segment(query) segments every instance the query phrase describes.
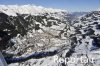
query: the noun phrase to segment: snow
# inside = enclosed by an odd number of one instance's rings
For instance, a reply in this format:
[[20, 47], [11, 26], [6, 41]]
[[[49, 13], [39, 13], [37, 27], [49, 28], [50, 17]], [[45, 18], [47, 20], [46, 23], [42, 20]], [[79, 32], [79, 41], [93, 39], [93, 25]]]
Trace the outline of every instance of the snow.
[[59, 26], [54, 25], [49, 28], [53, 29], [58, 30], [63, 30], [66, 25], [67, 24], [58, 24]]
[[0, 5], [0, 12], [3, 12], [7, 14], [7, 15], [16, 16], [16, 13], [23, 14], [29, 14], [34, 15], [42, 13], [42, 14], [45, 13], [51, 13], [60, 12], [58, 13], [63, 12], [68, 12], [66, 10], [56, 9], [51, 8], [47, 8], [40, 6], [31, 5], [27, 4], [29, 5]]
[[[56, 55], [60, 58], [66, 58], [66, 56], [70, 49], [73, 49], [75, 53], [71, 52], [73, 54], [68, 57], [73, 58], [87, 57], [90, 61], [92, 57], [93, 58], [95, 59], [95, 63], [89, 64], [88, 65], [92, 66], [92, 65], [96, 66], [100, 66], [100, 56], [99, 58], [100, 52], [100, 48], [94, 47], [92, 44], [93, 39], [90, 36], [92, 35], [86, 35], [86, 33], [88, 33], [83, 30], [88, 30], [90, 28], [94, 30], [95, 31], [93, 35], [95, 35], [100, 34], [100, 30], [97, 30], [94, 24], [92, 23], [96, 22], [100, 23], [100, 17], [97, 16], [100, 16], [99, 14], [95, 15], [94, 14], [91, 16], [87, 17], [85, 15], [80, 17], [78, 17], [78, 23], [74, 23], [73, 25], [69, 25], [69, 23], [66, 23], [68, 24], [62, 22], [63, 19], [67, 22], [64, 18], [65, 15], [62, 14], [63, 10], [65, 13], [65, 10], [56, 9], [50, 8], [46, 8], [41, 6], [29, 5], [0, 5], [0, 12], [3, 12], [9, 15], [16, 16], [17, 16], [16, 13], [23, 14], [35, 15], [39, 16], [43, 16], [44, 13], [48, 13], [47, 18], [54, 17], [56, 19], [57, 19], [61, 20], [60, 25], [57, 20], [55, 20], [51, 19], [47, 21], [46, 19], [41, 19], [44, 21], [45, 25], [42, 25], [41, 22], [38, 22], [34, 20], [35, 24], [39, 24], [41, 29], [37, 30], [33, 29], [29, 31], [28, 31], [26, 35], [22, 36], [19, 34], [15, 37], [10, 40], [15, 43], [13, 47], [6, 50], [6, 52], [16, 54], [20, 52], [21, 54], [20, 56], [22, 57], [32, 54], [32, 53], [46, 51], [46, 52], [51, 51], [58, 50], [59, 52], [59, 53], [53, 56], [40, 58], [41, 59], [30, 59], [27, 61], [19, 63], [10, 64], [9, 66], [62, 66], [62, 64], [60, 63], [54, 62], [54, 58]], [[68, 63], [65, 65], [70, 66], [83, 66], [86, 64], [84, 63], [85, 64], [75, 63], [72, 64]], [[48, 21], [54, 23], [52, 22], [56, 22], [57, 24], [58, 25], [53, 25], [50, 27], [46, 27]], [[61, 37], [55, 37], [60, 35], [59, 34], [62, 29], [64, 32], [65, 33], [61, 34]], [[99, 19], [97, 20], [93, 20], [92, 17], [93, 15], [94, 16]], [[76, 29], [78, 28], [81, 34], [77, 34]], [[85, 17], [86, 21], [80, 19]], [[65, 27], [67, 24], [67, 28], [71, 28], [70, 29], [66, 29]], [[74, 44], [76, 45], [75, 48], [70, 48], [75, 45]], [[20, 55], [13, 56], [15, 57], [20, 57], [18, 56]], [[24, 19], [28, 17], [29, 16], [25, 16]], [[76, 37], [75, 39], [71, 39], [74, 37]], [[82, 26], [81, 28], [78, 26]], [[63, 35], [68, 34], [65, 36]], [[55, 12], [57, 14], [54, 14]], [[85, 36], [85, 38], [82, 37]], [[91, 21], [93, 22], [88, 22]], [[77, 42], [74, 41], [76, 40]], [[52, 12], [53, 14], [51, 14]], [[77, 28], [75, 28], [76, 26]]]

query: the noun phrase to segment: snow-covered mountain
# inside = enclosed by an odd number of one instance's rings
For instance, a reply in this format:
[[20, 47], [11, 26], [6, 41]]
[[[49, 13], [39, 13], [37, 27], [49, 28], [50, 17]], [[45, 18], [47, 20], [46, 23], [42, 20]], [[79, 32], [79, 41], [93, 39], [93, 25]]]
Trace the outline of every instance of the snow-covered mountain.
[[[20, 55], [20, 56], [27, 55], [27, 51], [31, 48], [34, 50], [30, 51], [30, 53], [28, 52], [29, 55], [32, 52], [49, 51], [51, 50], [52, 51], [56, 49], [56, 50], [59, 49], [58, 47], [60, 47], [62, 45], [59, 43], [63, 43], [62, 46], [65, 45], [66, 43], [66, 38], [64, 36], [65, 32], [66, 34], [66, 29], [64, 28], [67, 28], [66, 20], [67, 12], [63, 10], [54, 9], [50, 8], [45, 8], [37, 6], [24, 5], [22, 6], [9, 5], [7, 6], [8, 5], [4, 6], [6, 5], [1, 5], [0, 12], [0, 30], [2, 34], [0, 34], [0, 35], [4, 34], [4, 36], [2, 36], [4, 40], [5, 41], [2, 41], [3, 46], [2, 49], [4, 49], [6, 45], [7, 44], [6, 50], [4, 50], [4, 56], [6, 57], [7, 54], [7, 56], [8, 58], [11, 53], [11, 56], [9, 57], [16, 57]], [[65, 40], [63, 40], [59, 39], [61, 38]], [[25, 52], [23, 51], [24, 49], [25, 51]], [[6, 33], [6, 38], [5, 36]], [[53, 44], [55, 45], [54, 47]], [[7, 53], [6, 55], [5, 52]], [[8, 38], [9, 36], [9, 40]], [[4, 44], [5, 42], [5, 46]], [[57, 48], [56, 46], [57, 46], [58, 46]]]
[[[8, 24], [6, 25], [10, 24], [9, 25], [14, 28], [12, 28], [11, 29], [16, 30], [15, 33], [17, 32], [18, 33], [23, 34], [23, 33], [25, 34], [29, 29], [33, 29], [35, 26], [35, 24], [38, 24], [43, 27], [44, 26], [50, 26], [47, 24], [51, 24], [52, 27], [52, 24], [58, 25], [56, 24], [63, 22], [65, 23], [66, 20], [65, 17], [67, 14], [68, 13], [64, 10], [49, 8], [45, 8], [40, 6], [30, 5], [19, 5], [21, 6], [15, 5], [0, 5], [0, 11], [1, 17], [0, 15], [2, 23], [5, 22], [7, 23], [5, 24], [4, 25]], [[6, 31], [13, 32], [11, 31], [10, 30], [9, 31], [10, 27], [6, 28], [9, 30], [7, 30], [3, 27], [2, 29], [2, 25], [3, 26], [1, 23], [1, 30], [6, 30]]]
[[[9, 66], [98, 66], [100, 65], [99, 54], [100, 54], [99, 51], [100, 50], [97, 44], [98, 43], [99, 45], [100, 36], [99, 38], [100, 30], [100, 11], [96, 11], [90, 12], [88, 14], [81, 16], [77, 18], [73, 18], [73, 20], [72, 21], [70, 16], [74, 17], [71, 15], [73, 14], [69, 15], [67, 11], [57, 9], [47, 8], [42, 7], [38, 6], [30, 5], [24, 5], [20, 6], [16, 5], [5, 5], [0, 5], [1, 9], [0, 7], [0, 35], [1, 39], [2, 39], [3, 36], [4, 41], [2, 40], [2, 43], [5, 42], [5, 45], [2, 46], [8, 45], [2, 49], [7, 48], [1, 52], [3, 53], [3, 54], [6, 60], [6, 61], [10, 59], [10, 61], [7, 62], [12, 64], [9, 64]], [[28, 61], [21, 62], [22, 58], [23, 58]], [[77, 62], [71, 61], [71, 58], [75, 58], [72, 60], [75, 60]], [[91, 60], [93, 57], [95, 61], [91, 62]], [[32, 57], [27, 60], [27, 59], [24, 58]], [[81, 61], [82, 57], [83, 59], [83, 64]], [[97, 40], [95, 41], [94, 42], [94, 37]], [[18, 63], [14, 63], [16, 60], [17, 62]], [[7, 38], [10, 36], [10, 39]], [[20, 61], [19, 63], [18, 61], [19, 59]], [[14, 61], [12, 61], [13, 58]], [[85, 61], [89, 60], [88, 61], [88, 62]], [[1, 35], [5, 34], [2, 36]], [[98, 41], [97, 43], [95, 42]], [[59, 58], [54, 58], [57, 57]], [[6, 37], [5, 35], [6, 33]]]
[[77, 17], [88, 14], [88, 12], [71, 12], [70, 14], [75, 17]]
[[[74, 26], [77, 30], [78, 33], [76, 35], [77, 38], [79, 42], [78, 42], [76, 47], [75, 50], [76, 53], [73, 54], [72, 57], [78, 57], [78, 55], [81, 55], [79, 57], [84, 57], [88, 59], [89, 60], [87, 64], [85, 65], [88, 66], [99, 66], [100, 63], [98, 62], [100, 62], [99, 57], [100, 51], [99, 53], [100, 49], [100, 46], [99, 48], [100, 43], [97, 42], [100, 42], [99, 38], [100, 40], [99, 34], [100, 36], [100, 25], [99, 27], [100, 21], [100, 11], [93, 11], [81, 17], [80, 18], [77, 22], [77, 23], [74, 24]], [[83, 64], [77, 64], [77, 66], [81, 65], [82, 66], [86, 66]], [[92, 62], [91, 63], [91, 58], [94, 58], [94, 61]], [[72, 64], [73, 66], [75, 65], [73, 64]], [[96, 40], [98, 41], [95, 41]]]
[[16, 16], [16, 13], [23, 14], [31, 14], [32, 15], [36, 14], [40, 14], [43, 13], [41, 14], [46, 13], [51, 13], [60, 12], [58, 13], [62, 12], [65, 12], [67, 10], [56, 9], [50, 8], [46, 8], [41, 6], [29, 5], [0, 5], [0, 11], [6, 13], [8, 15]]
[[[67, 28], [66, 20], [67, 12], [63, 10], [49, 8], [39, 7], [41, 6], [25, 5], [21, 6], [13, 5], [0, 5], [1, 9], [0, 7], [0, 38], [3, 39], [0, 44], [2, 44], [2, 48], [0, 48], [0, 50], [2, 49], [6, 49], [2, 51], [2, 52], [5, 58], [24, 57], [23, 56], [31, 55], [31, 53], [40, 52], [52, 52], [58, 49], [62, 49], [59, 47], [65, 46], [66, 42], [66, 36], [65, 38], [66, 33], [66, 29], [64, 28]], [[15, 63], [14, 65], [13, 63], [8, 66], [19, 66], [19, 63]], [[35, 61], [36, 63], [36, 58], [33, 63], [32, 61], [32, 63], [33, 65]], [[46, 60], [50, 61], [49, 59]], [[32, 59], [28, 60], [31, 62], [30, 60]], [[38, 66], [40, 65], [39, 63]], [[44, 59], [45, 61], [45, 58]], [[45, 63], [44, 64], [45, 66]]]

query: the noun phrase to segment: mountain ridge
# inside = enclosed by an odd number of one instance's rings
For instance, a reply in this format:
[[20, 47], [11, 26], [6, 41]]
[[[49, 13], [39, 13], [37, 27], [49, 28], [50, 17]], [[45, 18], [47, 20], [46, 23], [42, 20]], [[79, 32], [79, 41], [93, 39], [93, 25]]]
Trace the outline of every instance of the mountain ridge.
[[8, 15], [16, 16], [16, 13], [25, 14], [33, 14], [31, 15], [42, 13], [49, 13], [62, 12], [68, 12], [66, 10], [56, 9], [50, 8], [46, 8], [41, 6], [29, 5], [0, 5], [1, 9], [0, 7], [0, 11], [6, 13]]

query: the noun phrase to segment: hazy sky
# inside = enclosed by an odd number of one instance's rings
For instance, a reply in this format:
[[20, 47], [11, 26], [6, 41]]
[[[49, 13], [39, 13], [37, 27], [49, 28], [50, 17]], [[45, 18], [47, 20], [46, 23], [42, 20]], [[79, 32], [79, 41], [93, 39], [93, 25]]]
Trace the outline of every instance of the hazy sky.
[[16, 4], [20, 5], [31, 4], [38, 5], [46, 7], [56, 8], [65, 9], [72, 12], [73, 11], [87, 11], [96, 10], [100, 8], [100, 0], [0, 0], [0, 4], [5, 5], [12, 5]]

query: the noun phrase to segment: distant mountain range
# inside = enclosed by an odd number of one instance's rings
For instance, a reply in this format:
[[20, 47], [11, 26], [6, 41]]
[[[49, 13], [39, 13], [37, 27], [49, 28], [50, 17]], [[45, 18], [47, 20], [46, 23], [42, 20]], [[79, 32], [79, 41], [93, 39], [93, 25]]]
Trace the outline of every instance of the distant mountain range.
[[42, 13], [48, 13], [61, 12], [66, 12], [64, 11], [68, 12], [66, 10], [56, 9], [50, 8], [46, 8], [41, 6], [29, 5], [0, 5], [0, 11], [6, 13], [7, 15], [11, 15], [16, 16], [16, 13], [23, 14], [31, 14], [32, 15]]

